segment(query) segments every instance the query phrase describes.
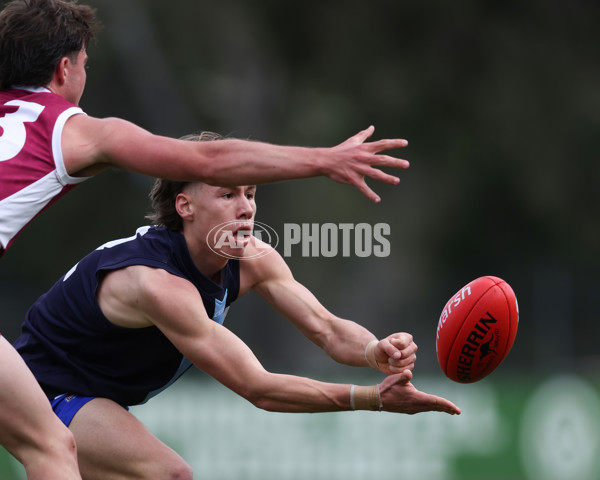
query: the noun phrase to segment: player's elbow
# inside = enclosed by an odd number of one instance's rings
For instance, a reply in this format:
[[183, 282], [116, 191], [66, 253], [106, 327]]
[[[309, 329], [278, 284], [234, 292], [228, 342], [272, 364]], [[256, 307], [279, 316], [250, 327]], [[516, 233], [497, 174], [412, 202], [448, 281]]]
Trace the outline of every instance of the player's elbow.
[[243, 397], [247, 400], [253, 405], [258, 408], [263, 410], [272, 412], [277, 410], [275, 406], [275, 402], [273, 400], [266, 392], [256, 389], [246, 393]]
[[276, 407], [274, 402], [266, 396], [261, 396], [251, 400], [251, 403], [256, 407], [262, 410], [270, 412], [274, 412], [279, 411]]
[[237, 392], [253, 405], [258, 408], [267, 411], [279, 411], [277, 407], [277, 403], [272, 393], [277, 390], [275, 386], [270, 386], [268, 382], [257, 381], [251, 384], [247, 384], [243, 391]]

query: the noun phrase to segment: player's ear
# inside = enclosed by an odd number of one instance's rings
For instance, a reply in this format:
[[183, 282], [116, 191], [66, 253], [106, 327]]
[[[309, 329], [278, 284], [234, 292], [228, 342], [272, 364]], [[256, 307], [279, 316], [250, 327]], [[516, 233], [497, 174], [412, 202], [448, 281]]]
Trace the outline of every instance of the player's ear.
[[68, 73], [68, 69], [69, 59], [64, 55], [60, 60], [58, 64], [56, 65], [54, 75], [56, 80], [60, 86], [65, 84]]
[[179, 193], [176, 198], [175, 202], [176, 210], [180, 217], [184, 220], [191, 220], [193, 216], [193, 211], [194, 213], [192, 202], [191, 204], [190, 197], [185, 193]]

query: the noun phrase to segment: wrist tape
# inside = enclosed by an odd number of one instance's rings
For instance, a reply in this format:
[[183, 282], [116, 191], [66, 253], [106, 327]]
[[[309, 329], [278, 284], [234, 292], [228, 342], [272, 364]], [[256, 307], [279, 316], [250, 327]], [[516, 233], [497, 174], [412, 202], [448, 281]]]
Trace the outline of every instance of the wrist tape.
[[350, 391], [350, 405], [352, 410], [361, 410], [382, 411], [383, 407], [381, 397], [379, 384], [371, 386], [362, 386], [352, 385]]

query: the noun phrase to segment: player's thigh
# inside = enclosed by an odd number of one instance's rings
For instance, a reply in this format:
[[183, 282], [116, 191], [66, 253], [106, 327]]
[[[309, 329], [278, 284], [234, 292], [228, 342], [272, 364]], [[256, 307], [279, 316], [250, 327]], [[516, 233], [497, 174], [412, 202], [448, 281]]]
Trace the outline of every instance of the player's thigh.
[[191, 469], [177, 453], [157, 439], [145, 426], [123, 407], [108, 399], [96, 398], [85, 404], [74, 417], [69, 426], [74, 435], [77, 444], [79, 464], [82, 475], [86, 480], [144, 478], [155, 480], [177, 478], [192, 479]]
[[14, 455], [12, 450], [30, 444], [35, 444], [59, 434], [61, 429], [65, 428], [52, 411], [50, 404], [33, 375], [19, 354], [5, 338], [0, 336], [0, 443], [9, 449]]

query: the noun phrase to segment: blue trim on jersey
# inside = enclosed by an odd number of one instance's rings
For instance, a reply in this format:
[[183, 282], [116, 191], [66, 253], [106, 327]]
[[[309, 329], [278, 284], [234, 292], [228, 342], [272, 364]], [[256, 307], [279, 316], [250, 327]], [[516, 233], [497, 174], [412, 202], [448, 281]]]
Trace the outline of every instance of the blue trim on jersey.
[[140, 403], [142, 404], [147, 402], [151, 398], [157, 395], [166, 389], [170, 386], [184, 374], [187, 370], [193, 366], [193, 363], [183, 356], [180, 366], [175, 374], [168, 383], [161, 387], [148, 393], [145, 399]]
[[226, 288], [224, 296], [222, 300], [214, 299], [214, 313], [212, 319], [216, 322], [222, 325], [224, 321], [224, 318], [226, 314], [226, 304], [228, 292]]

